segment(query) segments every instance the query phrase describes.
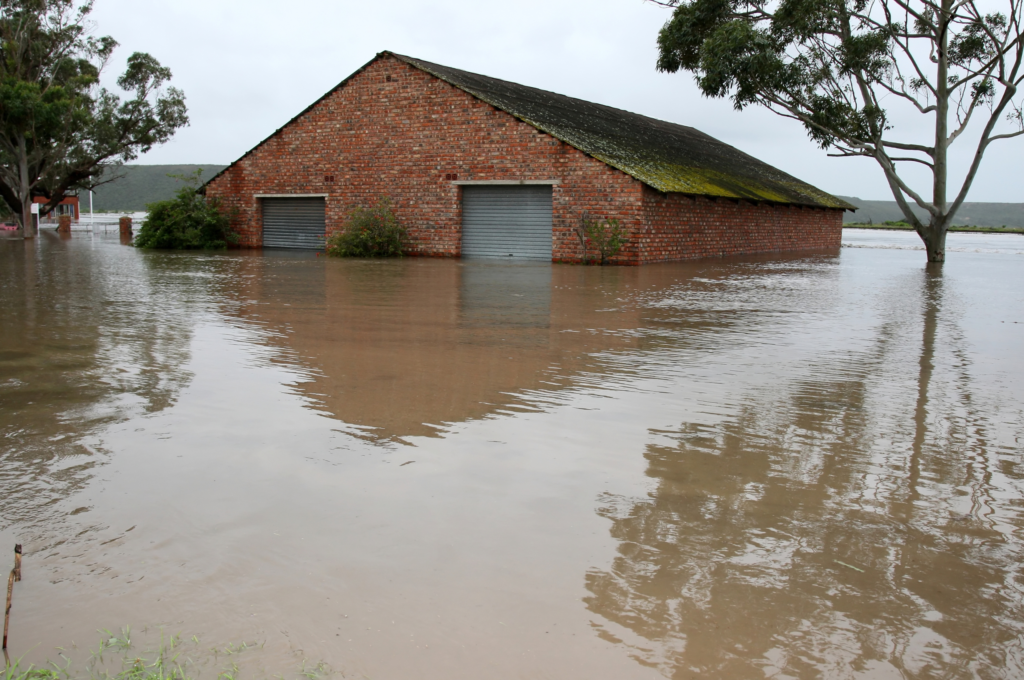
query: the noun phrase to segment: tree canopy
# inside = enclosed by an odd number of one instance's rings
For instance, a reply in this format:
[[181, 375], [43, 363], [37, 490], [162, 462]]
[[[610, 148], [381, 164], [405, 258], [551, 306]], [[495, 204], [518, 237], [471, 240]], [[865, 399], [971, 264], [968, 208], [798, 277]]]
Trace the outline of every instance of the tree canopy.
[[[835, 155], [872, 158], [878, 163], [903, 214], [925, 243], [929, 261], [943, 262], [946, 230], [967, 195], [990, 144], [1024, 134], [1021, 85], [1023, 81], [1022, 0], [750, 0], [668, 0], [674, 14], [658, 35], [660, 71], [692, 71], [702, 92], [709, 97], [730, 97], [737, 109], [756, 104], [802, 123], [812, 140]], [[949, 149], [973, 123], [979, 123], [974, 133], [962, 137], [974, 145], [972, 159], [960, 188], [949, 192]], [[911, 129], [897, 129], [895, 109], [902, 107], [927, 118]], [[931, 187], [925, 190], [910, 181], [906, 164], [920, 165], [930, 170]], [[920, 206], [929, 217], [920, 220], [910, 205]], [[918, 133], [924, 125], [927, 131], [923, 140]]]
[[133, 53], [127, 60], [127, 66], [116, 82], [125, 98], [100, 85], [100, 76], [118, 44], [111, 36], [93, 37], [87, 18], [92, 9], [92, 0], [0, 0], [0, 197], [19, 219], [25, 236], [32, 233], [30, 207], [34, 196], [46, 198], [40, 213], [47, 214], [69, 194], [110, 180], [109, 168], [131, 160], [166, 140], [189, 121], [182, 91], [168, 86], [172, 73], [148, 53]]

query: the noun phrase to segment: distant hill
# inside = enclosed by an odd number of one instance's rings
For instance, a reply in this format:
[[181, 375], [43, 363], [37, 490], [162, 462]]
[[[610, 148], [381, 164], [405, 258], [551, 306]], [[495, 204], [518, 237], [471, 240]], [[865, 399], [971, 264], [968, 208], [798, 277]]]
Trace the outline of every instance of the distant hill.
[[[144, 211], [146, 204], [172, 198], [181, 185], [180, 181], [168, 176], [176, 174], [190, 174], [200, 167], [203, 171], [202, 178], [206, 181], [226, 166], [222, 165], [123, 165], [111, 173], [120, 177], [109, 183], [99, 186], [93, 191], [93, 210], [98, 211]], [[89, 213], [89, 192], [80, 192], [80, 203], [83, 215]]]
[[[953, 221], [955, 225], [997, 227], [1002, 226], [1024, 228], [1024, 203], [1003, 203], [965, 202], [958, 211]], [[848, 212], [844, 213], [844, 223], [864, 223], [869, 222], [877, 224], [887, 221], [896, 221], [905, 219], [895, 201], [878, 201], [864, 200], [854, 197], [836, 196], [860, 208], [854, 213]], [[915, 206], [915, 213], [924, 220], [925, 211]]]

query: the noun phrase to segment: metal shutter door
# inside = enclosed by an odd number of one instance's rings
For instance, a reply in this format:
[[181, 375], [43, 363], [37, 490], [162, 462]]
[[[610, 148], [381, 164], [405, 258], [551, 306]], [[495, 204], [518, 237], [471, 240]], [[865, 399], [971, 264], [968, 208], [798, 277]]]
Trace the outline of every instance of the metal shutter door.
[[467, 257], [498, 257], [551, 262], [552, 256], [552, 188], [548, 186], [464, 186], [462, 194], [462, 256]]
[[325, 198], [298, 197], [294, 198], [262, 198], [263, 247], [319, 250], [324, 248], [325, 228]]

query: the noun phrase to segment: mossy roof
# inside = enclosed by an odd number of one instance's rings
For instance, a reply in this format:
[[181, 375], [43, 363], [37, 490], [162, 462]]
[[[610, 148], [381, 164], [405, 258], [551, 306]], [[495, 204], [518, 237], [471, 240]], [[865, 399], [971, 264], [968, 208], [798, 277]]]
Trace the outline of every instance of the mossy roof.
[[822, 191], [696, 129], [543, 90], [464, 71], [393, 53], [384, 52], [440, 79], [660, 191], [787, 204], [855, 210], [855, 206]]

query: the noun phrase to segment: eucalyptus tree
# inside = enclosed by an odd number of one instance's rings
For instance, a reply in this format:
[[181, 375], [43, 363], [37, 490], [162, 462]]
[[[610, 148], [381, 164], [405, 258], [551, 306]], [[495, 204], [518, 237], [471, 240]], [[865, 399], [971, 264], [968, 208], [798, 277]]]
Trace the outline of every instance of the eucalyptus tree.
[[[1024, 134], [1021, 85], [1023, 80], [1022, 0], [667, 0], [674, 13], [659, 33], [659, 71], [692, 71], [702, 92], [708, 97], [730, 97], [737, 110], [755, 104], [802, 123], [812, 139], [835, 156], [873, 158], [880, 167], [905, 218], [924, 241], [929, 262], [944, 262], [947, 230], [970, 189], [987, 150], [993, 144]], [[969, 145], [970, 163], [956, 169], [955, 177], [963, 177], [959, 187], [950, 187], [950, 148], [959, 141]], [[924, 167], [926, 175], [909, 171], [913, 167]], [[918, 122], [902, 126], [908, 114]], [[926, 217], [921, 220], [912, 207], [917, 206]], [[922, 175], [931, 181], [916, 182]]]
[[0, 0], [0, 196], [19, 220], [21, 234], [33, 236], [31, 205], [34, 197], [45, 197], [39, 213], [47, 214], [69, 194], [109, 181], [108, 168], [127, 162], [170, 138], [176, 130], [188, 123], [184, 94], [168, 85], [172, 72], [147, 53], [133, 53], [116, 82], [124, 97], [100, 85], [100, 77], [118, 44], [111, 36], [94, 37], [88, 17], [93, 7], [92, 0]]

